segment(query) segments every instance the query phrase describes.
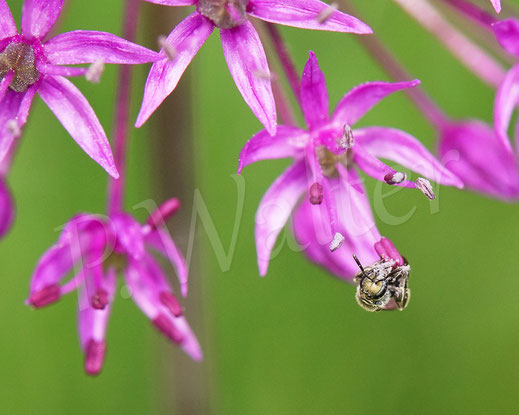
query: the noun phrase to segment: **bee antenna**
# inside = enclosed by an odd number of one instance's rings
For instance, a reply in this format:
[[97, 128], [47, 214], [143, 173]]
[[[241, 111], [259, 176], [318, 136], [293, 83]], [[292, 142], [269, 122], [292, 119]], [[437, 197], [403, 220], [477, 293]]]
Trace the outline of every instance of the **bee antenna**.
[[362, 265], [359, 260], [355, 254], [353, 254], [353, 257], [358, 266], [362, 272], [364, 275], [365, 273], [365, 271]]

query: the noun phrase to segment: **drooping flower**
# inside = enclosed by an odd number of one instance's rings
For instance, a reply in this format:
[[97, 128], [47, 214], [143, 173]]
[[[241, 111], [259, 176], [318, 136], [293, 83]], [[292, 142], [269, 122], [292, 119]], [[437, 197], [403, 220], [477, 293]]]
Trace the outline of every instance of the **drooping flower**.
[[114, 177], [118, 176], [106, 135], [97, 117], [87, 100], [81, 93], [66, 77], [86, 75], [88, 68], [65, 66], [100, 62], [122, 64], [148, 63], [158, 59], [157, 53], [105, 32], [79, 30], [60, 34], [48, 40], [44, 40], [60, 15], [64, 0], [28, 0], [24, 1], [20, 34], [5, 0], [0, 0], [0, 161], [5, 157], [14, 140], [18, 138], [27, 119], [32, 101], [37, 92], [69, 133], [82, 149]]
[[271, 87], [270, 72], [263, 47], [259, 37], [248, 17], [251, 16], [268, 22], [301, 28], [362, 34], [372, 33], [371, 29], [356, 18], [340, 12], [319, 0], [145, 0], [149, 2], [170, 6], [196, 5], [196, 11], [183, 20], [169, 35], [160, 52], [163, 58], [152, 66], [146, 84], [142, 106], [136, 122], [137, 127], [141, 127], [161, 103], [176, 87], [183, 73], [193, 58], [215, 28], [219, 28], [225, 58], [232, 76], [238, 89], [254, 114], [270, 133], [274, 134], [276, 127], [276, 110]]
[[258, 209], [256, 220], [256, 244], [260, 274], [266, 275], [271, 253], [277, 236], [284, 226], [301, 195], [307, 193], [310, 203], [323, 206], [327, 209], [332, 239], [328, 241], [331, 250], [338, 249], [344, 237], [339, 226], [337, 196], [333, 189], [335, 180], [350, 175], [355, 166], [370, 176], [387, 184], [420, 189], [429, 199], [434, 198], [434, 192], [428, 180], [419, 177], [415, 182], [407, 180], [406, 175], [384, 164], [379, 158], [389, 159], [441, 184], [462, 187], [461, 181], [449, 171], [415, 138], [400, 130], [384, 127], [370, 127], [352, 130], [351, 126], [355, 123], [378, 102], [391, 93], [418, 85], [419, 81], [394, 83], [374, 82], [359, 85], [344, 96], [338, 104], [333, 115], [329, 118], [328, 107], [328, 96], [324, 78], [314, 54], [310, 51], [310, 57], [305, 67], [301, 83], [301, 100], [304, 117], [308, 126], [307, 130], [289, 126], [279, 126], [276, 136], [271, 137], [265, 129], [252, 137], [242, 150], [239, 163], [239, 172], [247, 165], [260, 160], [292, 157], [295, 161], [273, 184], [265, 194]]
[[[342, 247], [334, 251], [330, 250], [328, 242], [332, 234], [328, 209], [322, 205], [316, 206], [306, 199], [297, 207], [294, 216], [294, 230], [297, 241], [302, 246], [307, 257], [347, 282], [357, 284], [357, 300], [362, 307], [370, 311], [377, 311], [381, 309], [404, 309], [409, 299], [409, 290], [406, 283], [410, 272], [410, 266], [388, 238], [381, 236], [376, 226], [362, 181], [355, 170], [351, 168], [342, 170], [342, 174], [329, 180], [330, 190], [334, 197], [325, 201], [325, 203], [334, 203], [337, 214], [337, 228], [342, 236]], [[391, 282], [391, 277], [400, 272], [399, 286], [388, 286]], [[363, 282], [361, 278], [368, 268], [375, 273], [374, 278], [370, 277]], [[366, 291], [361, 291], [366, 282], [368, 286]], [[358, 269], [360, 263], [363, 269]]]
[[[187, 294], [187, 267], [184, 259], [164, 226], [164, 218], [171, 215], [179, 206], [177, 199], [172, 199], [151, 216], [145, 225], [140, 224], [128, 214], [120, 213], [107, 218], [86, 214], [78, 215], [67, 223], [57, 243], [42, 256], [33, 274], [27, 303], [38, 308], [54, 303], [62, 296], [77, 289], [79, 293], [79, 334], [81, 346], [85, 355], [85, 369], [88, 374], [95, 375], [101, 371], [106, 348], [105, 333], [117, 284], [116, 275], [122, 273], [132, 298], [159, 331], [180, 347], [196, 361], [202, 358], [200, 347], [183, 314], [180, 304], [175, 296], [165, 275], [150, 249], [167, 257], [176, 269], [183, 296]], [[64, 283], [66, 276], [71, 273], [73, 277]]]
[[497, 134], [492, 127], [482, 121], [474, 119], [462, 121], [450, 121], [441, 128], [438, 144], [439, 153], [448, 168], [462, 180], [466, 188], [493, 197], [508, 201], [515, 201], [519, 196], [519, 173], [516, 155], [511, 147], [508, 139], [504, 140], [502, 135]]

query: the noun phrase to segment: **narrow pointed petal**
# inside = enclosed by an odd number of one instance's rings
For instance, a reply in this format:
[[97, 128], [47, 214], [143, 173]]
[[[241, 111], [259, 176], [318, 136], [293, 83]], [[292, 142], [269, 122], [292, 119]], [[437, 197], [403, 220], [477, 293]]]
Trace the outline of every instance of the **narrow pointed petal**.
[[278, 126], [276, 134], [272, 137], [267, 130], [263, 130], [253, 136], [242, 149], [239, 160], [238, 174], [240, 174], [243, 168], [252, 163], [263, 160], [284, 158], [291, 157], [296, 158], [304, 154], [304, 149], [309, 139], [309, 134], [304, 130], [295, 127], [287, 126]]
[[314, 53], [310, 51], [308, 60], [305, 66], [302, 77], [300, 94], [303, 113], [308, 127], [312, 128], [327, 121], [329, 116], [329, 105], [328, 94], [325, 81], [325, 77], [319, 66], [317, 59]]
[[[330, 6], [323, 2], [318, 0], [251, 0], [248, 7], [248, 13], [253, 16], [266, 21], [300, 28], [361, 34], [368, 34], [372, 33], [371, 28], [356, 18], [336, 10], [329, 10]], [[324, 13], [330, 13], [326, 19], [322, 18]]]
[[23, 128], [27, 121], [29, 110], [36, 92], [39, 84], [35, 84], [23, 93], [18, 93], [9, 89], [5, 93], [4, 98], [0, 103], [0, 162], [5, 161], [10, 151], [14, 141], [20, 137]]
[[32, 298], [36, 297], [40, 297], [40, 292], [48, 287], [54, 286], [61, 282], [66, 276], [70, 272], [74, 270], [75, 266], [81, 267], [86, 264], [80, 259], [88, 257], [93, 245], [104, 243], [107, 236], [103, 224], [97, 217], [90, 215], [79, 215], [69, 221], [63, 230], [57, 243], [44, 253], [38, 262], [33, 273], [30, 285], [30, 294], [28, 302], [33, 304]]
[[0, 178], [0, 238], [4, 237], [11, 225], [13, 221], [14, 217], [14, 210], [11, 196], [9, 190], [7, 186], [2, 178]]
[[[384, 182], [389, 184], [393, 180], [388, 180], [389, 177], [393, 178], [398, 172], [360, 146], [357, 146], [353, 156], [354, 161], [361, 170], [369, 176], [379, 181]], [[412, 181], [406, 180], [406, 176], [404, 176], [404, 180], [399, 180], [401, 181], [391, 183], [393, 185], [410, 188], [416, 188], [416, 184]]]
[[499, 43], [507, 52], [511, 54], [519, 57], [519, 20], [514, 18], [511, 18], [500, 21], [498, 21], [491, 26], [497, 39]]
[[16, 133], [13, 129], [13, 122], [18, 126], [17, 118], [24, 95], [23, 93], [18, 93], [11, 90], [7, 90], [3, 99], [0, 103], [0, 160], [3, 160], [8, 153], [14, 140], [15, 140]]
[[237, 87], [245, 101], [258, 119], [265, 127], [271, 135], [275, 135], [277, 121], [275, 104], [269, 76], [258, 76], [264, 74], [271, 75], [261, 41], [256, 31], [250, 22], [246, 22], [232, 29], [224, 29], [220, 30], [223, 50], [229, 69]]
[[186, 296], [188, 291], [188, 270], [186, 262], [183, 255], [174, 242], [167, 230], [163, 229], [157, 229], [154, 231], [149, 233], [145, 238], [145, 242], [168, 259], [176, 270], [177, 275], [181, 288], [181, 292], [183, 296]]
[[146, 83], [142, 105], [136, 123], [136, 127], [141, 127], [163, 101], [176, 87], [182, 75], [191, 61], [212, 32], [214, 28], [214, 24], [196, 12], [186, 18], [171, 32], [166, 41], [176, 52], [175, 58], [170, 60], [162, 48], [160, 53], [164, 58], [153, 64], [148, 76]]
[[497, 13], [500, 13], [501, 9], [501, 0], [490, 0], [494, 8]]
[[463, 182], [454, 174], [445, 167], [414, 137], [400, 130], [383, 127], [368, 127], [370, 128], [359, 129], [354, 131], [354, 136], [358, 144], [374, 156], [378, 158], [387, 159], [391, 160], [429, 179], [441, 184], [449, 186], [463, 187]]
[[262, 198], [256, 214], [255, 236], [259, 270], [261, 276], [266, 275], [272, 251], [278, 235], [285, 225], [299, 199], [308, 187], [308, 182], [305, 161], [303, 159], [290, 166], [271, 186]]
[[148, 2], [161, 5], [170, 6], [184, 6], [195, 5], [197, 2], [197, 0], [144, 0]]
[[421, 82], [418, 80], [414, 80], [409, 82], [399, 82], [395, 83], [381, 82], [370, 82], [357, 86], [346, 94], [337, 105], [335, 112], [333, 116], [333, 120], [344, 124], [353, 125], [369, 111], [374, 106], [384, 98], [393, 93], [405, 89], [417, 86]]
[[85, 355], [85, 370], [88, 375], [97, 375], [101, 371], [104, 360], [106, 349], [105, 336], [111, 309], [110, 305], [113, 300], [116, 284], [116, 277], [114, 271], [107, 273], [103, 281], [103, 288], [107, 294], [109, 300], [107, 305], [102, 309], [97, 309], [92, 307], [91, 302], [92, 293], [88, 283], [88, 275], [86, 278], [87, 282], [82, 288], [80, 292], [79, 303], [78, 322], [80, 342], [83, 351]]
[[63, 6], [64, 0], [25, 0], [22, 13], [21, 29], [23, 36], [30, 38], [35, 38], [42, 40], [48, 33], [58, 18]]
[[516, 64], [513, 68], [509, 70], [497, 91], [494, 106], [494, 126], [498, 137], [502, 142], [503, 146], [512, 149], [508, 135], [508, 131], [513, 112], [519, 103], [519, 64]]
[[466, 122], [449, 125], [442, 133], [439, 144], [439, 151], [442, 158], [451, 159], [446, 166], [459, 177], [469, 189], [494, 197], [505, 200], [516, 200], [519, 196], [519, 174], [516, 157], [511, 149], [503, 144], [489, 125], [477, 120], [471, 120]]
[[93, 31], [78, 30], [61, 34], [49, 40], [45, 45], [46, 56], [52, 64], [59, 65], [63, 65], [93, 63], [97, 61], [101, 60], [105, 63], [122, 64], [139, 64], [157, 61], [161, 57], [158, 53], [109, 33]]
[[353, 258], [354, 253], [362, 263], [371, 264], [379, 259], [379, 255], [375, 252], [374, 245], [381, 237], [376, 227], [366, 193], [361, 180], [354, 170], [347, 171], [340, 165], [340, 178], [328, 179], [337, 205], [338, 221], [338, 227], [344, 237], [344, 241], [338, 250], [331, 252], [329, 248], [329, 239], [331, 235], [330, 220], [327, 209], [322, 205], [316, 206], [311, 204], [306, 199], [298, 208], [294, 217], [294, 229], [297, 240], [304, 249], [305, 254], [313, 261], [324, 267], [339, 277], [351, 282], [353, 277], [359, 270]]
[[47, 76], [42, 82], [38, 91], [41, 97], [72, 137], [89, 156], [106, 170], [112, 177], [117, 178], [118, 174], [108, 140], [104, 131], [99, 121], [92, 108], [86, 99], [76, 87], [69, 81], [63, 77], [53, 76]]
[[[163, 303], [160, 298], [161, 289], [157, 285], [153, 283], [153, 275], [148, 274], [148, 267], [138, 269], [131, 262], [125, 271], [125, 280], [128, 285], [134, 301], [144, 313], [162, 333], [175, 343], [179, 345], [190, 357], [197, 361], [202, 360], [202, 351], [196, 338], [183, 316], [175, 317]], [[150, 261], [153, 261], [150, 256]]]
[[16, 35], [18, 32], [17, 28], [12, 15], [8, 6], [5, 0], [0, 0], [0, 39], [2, 39]]

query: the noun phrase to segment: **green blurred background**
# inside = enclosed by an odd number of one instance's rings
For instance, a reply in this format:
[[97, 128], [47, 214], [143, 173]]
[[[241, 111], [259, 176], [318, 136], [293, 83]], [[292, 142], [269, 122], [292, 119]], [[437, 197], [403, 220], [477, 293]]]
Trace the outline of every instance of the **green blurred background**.
[[[519, 280], [517, 275], [519, 209], [515, 206], [444, 187], [437, 203], [431, 204], [417, 191], [384, 189], [383, 205], [373, 180], [366, 180], [370, 196], [376, 195], [376, 216], [381, 233], [390, 237], [412, 264], [412, 302], [404, 312], [369, 314], [354, 301], [354, 288], [330, 276], [284, 244], [264, 279], [258, 277], [253, 234], [254, 212], [264, 192], [290, 161], [261, 162], [244, 170], [245, 196], [243, 215], [229, 269], [222, 269], [203, 226], [198, 222], [191, 276], [191, 295], [185, 311], [199, 337], [206, 356], [202, 364], [193, 363], [158, 334], [123, 291], [117, 296], [107, 336], [108, 352], [103, 373], [95, 379], [84, 375], [76, 328], [76, 299], [74, 293], [47, 309], [34, 311], [24, 305], [31, 272], [40, 255], [58, 238], [58, 227], [78, 211], [104, 212], [107, 175], [79, 149], [45, 105], [37, 98], [9, 181], [17, 202], [17, 221], [9, 236], [0, 242], [0, 271], [4, 284], [0, 292], [0, 325], [1, 413], [10, 414], [241, 414], [384, 414], [518, 413], [519, 359]], [[171, 221], [171, 229], [183, 251], [187, 250], [193, 195], [197, 188], [206, 203], [226, 253], [231, 245], [237, 193], [234, 178], [240, 148], [260, 126], [240, 97], [224, 62], [218, 33], [214, 33], [195, 59], [178, 88], [144, 128], [132, 131], [127, 209], [143, 221], [145, 213], [132, 207], [147, 199], [159, 201], [176, 194], [184, 200], [183, 212]], [[452, 117], [477, 117], [491, 122], [494, 91], [466, 71], [431, 37], [389, 0], [355, 1], [363, 17]], [[332, 106], [356, 83], [388, 78], [355, 41], [355, 36], [282, 28], [300, 71], [310, 49], [315, 51], [327, 78]], [[122, 2], [115, 0], [69, 1], [58, 31], [89, 29], [120, 33]], [[405, 129], [434, 150], [434, 132], [402, 93], [387, 99], [362, 120], [362, 125], [385, 125]], [[167, 34], [188, 11], [143, 3], [139, 42], [156, 50], [156, 35]], [[91, 102], [108, 133], [111, 129], [116, 68], [108, 67], [99, 86], [79, 79], [75, 82]], [[133, 119], [138, 109], [148, 66], [136, 70]], [[401, 224], [390, 223], [387, 212], [398, 218], [414, 209], [412, 216]], [[7, 0], [19, 22], [22, 0]]]

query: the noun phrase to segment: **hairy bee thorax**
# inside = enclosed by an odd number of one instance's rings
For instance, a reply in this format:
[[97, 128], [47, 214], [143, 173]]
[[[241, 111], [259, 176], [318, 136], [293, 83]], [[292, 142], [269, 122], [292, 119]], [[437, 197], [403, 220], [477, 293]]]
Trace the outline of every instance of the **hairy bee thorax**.
[[23, 92], [27, 90], [29, 86], [33, 84], [39, 79], [40, 75], [35, 66], [35, 54], [33, 48], [29, 45], [25, 43], [10, 43], [0, 55], [0, 79], [4, 78], [9, 72], [14, 72], [14, 77], [8, 87], [16, 92]]
[[356, 300], [361, 307], [368, 311], [376, 311], [397, 309], [402, 310], [407, 306], [410, 298], [410, 291], [408, 287], [408, 280], [410, 273], [410, 267], [406, 260], [400, 255], [390, 240], [386, 238], [382, 238], [375, 246], [375, 248], [382, 258], [370, 266], [363, 267], [355, 256], [354, 257], [358, 264], [361, 271], [355, 275], [354, 281], [357, 285], [356, 296]]
[[249, 0], [199, 0], [197, 6], [198, 12], [209, 19], [218, 27], [224, 29], [231, 29], [243, 23], [247, 18], [247, 12], [246, 10]]

